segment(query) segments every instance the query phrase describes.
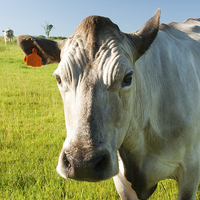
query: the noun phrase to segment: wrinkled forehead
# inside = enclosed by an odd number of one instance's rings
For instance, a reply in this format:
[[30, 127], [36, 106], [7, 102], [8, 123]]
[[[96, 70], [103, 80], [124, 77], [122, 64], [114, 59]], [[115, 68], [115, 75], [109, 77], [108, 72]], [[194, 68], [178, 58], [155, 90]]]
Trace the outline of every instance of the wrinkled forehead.
[[88, 57], [88, 52], [85, 48], [84, 41], [80, 38], [76, 40], [72, 39], [68, 43], [65, 47], [62, 58], [57, 70], [58, 74], [63, 77], [63, 79], [71, 82], [75, 81], [77, 83], [81, 79], [83, 80], [87, 78], [92, 78], [88, 76], [92, 76], [94, 80], [94, 78], [102, 79], [104, 84], [108, 87], [117, 79], [129, 72], [132, 68], [130, 60], [129, 60], [121, 47], [120, 43], [112, 37], [110, 37], [101, 45], [96, 53], [94, 58]]
[[[119, 30], [118, 26], [114, 24], [107, 18], [96, 16], [90, 16], [84, 20], [77, 28], [74, 34], [67, 41], [62, 51], [61, 61], [58, 67], [62, 73], [72, 74], [71, 76], [72, 78], [79, 75], [92, 70], [99, 74], [101, 76], [108, 77], [112, 72], [112, 76], [119, 76], [119, 74], [123, 74], [126, 69], [127, 64], [127, 60], [124, 55], [128, 53], [125, 53], [126, 46], [123, 42], [124, 37], [123, 33]], [[108, 78], [104, 78], [108, 83]]]
[[86, 53], [89, 60], [93, 60], [95, 58], [96, 54], [99, 50], [99, 49], [109, 38], [113, 38], [114, 40], [118, 41], [122, 40], [123, 36], [122, 32], [119, 29], [117, 25], [112, 22], [109, 18], [98, 16], [89, 16], [81, 22], [81, 24], [77, 27], [75, 32], [70, 39], [70, 43], [72, 47], [72, 48], [78, 44], [80, 48], [84, 48], [85, 52]]

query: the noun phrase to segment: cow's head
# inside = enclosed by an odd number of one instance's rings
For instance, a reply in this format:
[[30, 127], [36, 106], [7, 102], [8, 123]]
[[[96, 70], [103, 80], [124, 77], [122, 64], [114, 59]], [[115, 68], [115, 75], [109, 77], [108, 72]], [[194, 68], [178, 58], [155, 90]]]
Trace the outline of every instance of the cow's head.
[[133, 110], [133, 105], [135, 90], [134, 79], [134, 63], [149, 47], [157, 35], [159, 24], [160, 10], [157, 10], [156, 15], [152, 18], [138, 31], [131, 34], [126, 34], [121, 32], [118, 27], [107, 18], [96, 16], [91, 16], [85, 19], [77, 28], [74, 34], [66, 40], [57, 43], [53, 41], [24, 35], [18, 37], [18, 44], [27, 55], [31, 53], [33, 47], [38, 48], [38, 53], [42, 58], [44, 64], [59, 62], [58, 68], [53, 72], [58, 82], [58, 87], [63, 99], [67, 133], [67, 137], [64, 143], [59, 159], [57, 170], [60, 175], [65, 178], [71, 178], [76, 180], [91, 181], [98, 181], [110, 178], [118, 173], [118, 160], [117, 151], [123, 143], [126, 135], [130, 126], [131, 118]]

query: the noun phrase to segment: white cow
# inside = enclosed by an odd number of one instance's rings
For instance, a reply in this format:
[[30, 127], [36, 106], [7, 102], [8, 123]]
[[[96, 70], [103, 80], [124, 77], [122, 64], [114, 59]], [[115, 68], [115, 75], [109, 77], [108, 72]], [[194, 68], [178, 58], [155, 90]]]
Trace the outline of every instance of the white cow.
[[18, 37], [18, 44], [28, 56], [34, 47], [38, 49], [38, 53], [42, 58], [44, 64], [59, 62], [59, 66], [54, 73], [58, 82], [58, 87], [63, 99], [67, 133], [67, 137], [64, 143], [59, 159], [57, 170], [62, 177], [82, 181], [100, 181], [114, 177], [114, 181], [119, 194], [123, 200], [128, 199], [148, 199], [156, 188], [157, 184], [160, 180], [171, 178], [178, 181], [178, 200], [195, 200], [200, 178], [200, 19], [190, 19], [182, 23], [172, 23], [168, 25], [163, 24], [159, 27], [160, 11], [158, 8], [156, 15], [152, 18], [138, 31], [128, 34], [121, 32], [118, 27], [107, 18], [98, 16], [91, 16], [85, 19], [77, 28], [74, 34], [66, 40], [57, 43], [49, 40], [23, 35]]
[[3, 30], [4, 34], [5, 45], [7, 42], [8, 39], [11, 43], [12, 42], [14, 35], [14, 33], [12, 29], [8, 28], [9, 29]]

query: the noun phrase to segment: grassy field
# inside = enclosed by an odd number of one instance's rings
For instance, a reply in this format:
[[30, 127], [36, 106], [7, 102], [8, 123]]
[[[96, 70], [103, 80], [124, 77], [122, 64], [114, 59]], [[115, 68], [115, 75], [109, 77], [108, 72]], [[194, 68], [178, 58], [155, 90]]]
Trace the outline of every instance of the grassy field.
[[[56, 81], [52, 74], [57, 66], [56, 64], [37, 68], [28, 67], [23, 61], [23, 54], [16, 44], [16, 37], [13, 42], [9, 43], [5, 46], [3, 38], [0, 38], [0, 199], [50, 199], [85, 199], [89, 200], [96, 199], [109, 199], [118, 200], [120, 199], [117, 193], [112, 179], [102, 182], [96, 183], [78, 182], [62, 179], [55, 171], [60, 151], [66, 135], [62, 101], [60, 94], [57, 88]], [[167, 180], [160, 183], [155, 193], [150, 199], [152, 200], [169, 199], [169, 200], [176, 199], [177, 189], [176, 181]]]

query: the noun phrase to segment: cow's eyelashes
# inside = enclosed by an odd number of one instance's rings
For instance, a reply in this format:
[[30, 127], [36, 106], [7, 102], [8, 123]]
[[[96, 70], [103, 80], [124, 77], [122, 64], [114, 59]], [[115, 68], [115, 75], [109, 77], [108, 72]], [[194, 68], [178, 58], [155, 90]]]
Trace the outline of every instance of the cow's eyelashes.
[[124, 76], [123, 82], [122, 83], [122, 87], [130, 86], [132, 82], [132, 79], [133, 71], [130, 72]]
[[56, 79], [59, 85], [60, 83], [61, 85], [61, 79], [59, 75], [56, 75]]

